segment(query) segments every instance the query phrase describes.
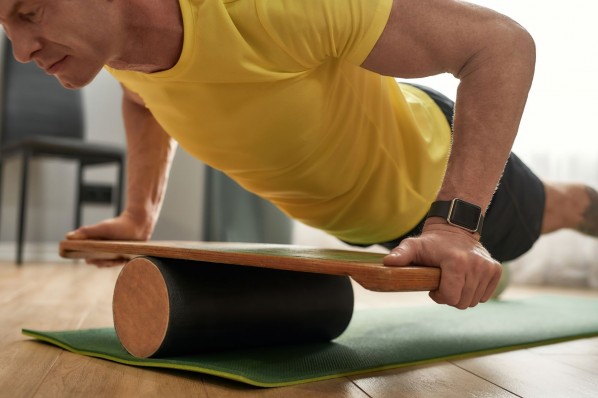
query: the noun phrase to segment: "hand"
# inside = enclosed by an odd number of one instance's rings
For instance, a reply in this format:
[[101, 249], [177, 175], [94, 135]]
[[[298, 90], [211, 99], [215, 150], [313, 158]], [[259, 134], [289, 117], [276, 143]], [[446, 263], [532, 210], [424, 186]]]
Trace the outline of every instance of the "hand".
[[[148, 223], [141, 220], [135, 217], [130, 213], [126, 211], [119, 216], [114, 218], [108, 219], [96, 224], [79, 228], [66, 234], [66, 238], [70, 240], [83, 240], [87, 239], [110, 240], [132, 240], [141, 241], [148, 240], [151, 235], [152, 226], [148, 226]], [[121, 256], [116, 256], [113, 258], [96, 258], [90, 257], [85, 259], [86, 263], [102, 267], [108, 267], [122, 265], [129, 259]]]
[[479, 303], [488, 301], [498, 284], [502, 270], [501, 264], [494, 260], [478, 240], [477, 236], [459, 228], [449, 225], [444, 221], [439, 221], [431, 217], [426, 223], [422, 233], [419, 237], [405, 239], [389, 255], [384, 258], [384, 266], [404, 266], [413, 265], [432, 266], [441, 268], [441, 278], [438, 290], [431, 291], [429, 295], [436, 303], [449, 305], [461, 309], [475, 306]]

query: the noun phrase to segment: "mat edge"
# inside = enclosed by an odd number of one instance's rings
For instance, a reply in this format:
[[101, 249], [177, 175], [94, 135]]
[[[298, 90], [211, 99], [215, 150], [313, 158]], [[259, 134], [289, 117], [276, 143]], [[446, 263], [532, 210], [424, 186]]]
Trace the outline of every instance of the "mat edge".
[[[69, 352], [90, 357], [102, 359], [131, 366], [161, 369], [171, 369], [188, 371], [200, 374], [205, 374], [239, 382], [258, 387], [264, 387], [269, 388], [290, 386], [345, 377], [355, 376], [412, 366], [424, 365], [444, 361], [449, 361], [465, 359], [486, 355], [490, 355], [523, 349], [536, 347], [592, 337], [598, 337], [598, 332], [541, 341], [513, 346], [500, 347], [486, 350], [475, 351], [464, 354], [458, 354], [400, 364], [388, 365], [356, 371], [318, 377], [285, 382], [267, 382], [251, 379], [246, 377], [205, 368], [171, 364], [131, 361], [104, 354], [88, 351], [77, 350], [70, 346], [50, 337], [45, 336], [42, 332], [29, 329], [21, 329], [23, 335], [54, 345]], [[103, 328], [87, 329], [88, 330], [97, 330]], [[51, 334], [62, 331], [52, 331]]]

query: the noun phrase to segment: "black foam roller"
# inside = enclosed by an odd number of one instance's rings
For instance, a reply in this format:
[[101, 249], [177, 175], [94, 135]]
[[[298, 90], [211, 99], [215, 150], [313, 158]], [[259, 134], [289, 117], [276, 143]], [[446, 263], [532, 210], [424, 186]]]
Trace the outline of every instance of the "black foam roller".
[[[339, 336], [346, 328], [351, 320], [354, 300], [352, 287], [348, 277], [262, 268], [145, 257], [146, 264], [155, 266], [166, 286], [168, 301], [167, 329], [154, 331], [163, 335], [160, 346], [150, 356], [161, 357], [192, 354], [202, 352], [264, 346], [290, 345], [329, 341]], [[135, 325], [129, 322], [126, 328], [139, 328], [139, 335], [151, 333], [147, 328], [147, 324]], [[115, 310], [115, 325], [120, 338], [119, 321]], [[125, 306], [130, 303], [118, 303], [115, 290], [115, 306]], [[127, 289], [128, 287], [117, 282], [117, 289]], [[135, 335], [135, 330], [128, 330], [128, 336]], [[127, 264], [120, 275], [126, 272]], [[149, 308], [141, 310], [153, 311]]]

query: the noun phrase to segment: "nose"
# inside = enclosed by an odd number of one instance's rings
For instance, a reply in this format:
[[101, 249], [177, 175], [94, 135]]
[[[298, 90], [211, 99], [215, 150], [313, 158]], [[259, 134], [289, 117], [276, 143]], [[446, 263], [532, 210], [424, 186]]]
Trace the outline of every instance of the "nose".
[[25, 29], [21, 29], [17, 32], [10, 32], [12, 33], [9, 37], [13, 45], [13, 52], [15, 59], [20, 62], [25, 63], [30, 62], [33, 58], [34, 54], [42, 49], [42, 43], [40, 39], [36, 37]]

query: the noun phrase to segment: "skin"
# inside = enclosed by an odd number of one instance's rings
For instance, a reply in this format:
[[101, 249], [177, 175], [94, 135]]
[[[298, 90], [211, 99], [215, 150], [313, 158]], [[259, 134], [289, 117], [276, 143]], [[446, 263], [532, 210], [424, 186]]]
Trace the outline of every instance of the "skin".
[[[182, 24], [177, 0], [151, 2], [152, 9], [145, 7], [144, 1], [99, 0], [83, 4], [75, 0], [2, 0], [0, 4], [0, 20], [7, 35], [12, 41], [15, 58], [21, 62], [34, 62], [44, 70], [66, 57], [66, 61], [51, 73], [67, 88], [80, 88], [91, 82], [105, 64], [116, 68], [149, 73], [168, 69], [176, 63], [182, 47]], [[161, 208], [176, 144], [157, 123], [139, 96], [123, 88], [122, 108], [127, 138], [127, 203], [121, 215], [92, 226], [85, 226], [66, 235], [70, 239], [86, 239], [97, 238], [127, 240], [146, 240], [151, 237]], [[87, 259], [88, 263], [100, 266], [110, 266], [122, 264], [123, 259], [107, 260]], [[113, 35], [104, 35], [109, 30]]]
[[[516, 135], [534, 70], [535, 50], [533, 41], [527, 32], [511, 20], [490, 10], [451, 0], [395, 0], [389, 21], [382, 35], [362, 66], [380, 74], [405, 78], [422, 77], [448, 72], [460, 79], [455, 114], [453, 145], [444, 181], [438, 195], [440, 201], [457, 197], [487, 209]], [[169, 69], [177, 63], [182, 44], [182, 24], [177, 1], [113, 0], [78, 1], [69, 0], [0, 0], [0, 20], [13, 43], [16, 58], [23, 62], [33, 61], [55, 75], [65, 87], [78, 88], [90, 82], [105, 64], [118, 69], [152, 72]], [[124, 89], [123, 112], [127, 134], [128, 156], [128, 196], [125, 211], [118, 217], [73, 231], [66, 236], [70, 239], [106, 239], [145, 240], [151, 237], [163, 200], [175, 144], [158, 124], [140, 98]], [[386, 266], [404, 266], [412, 264], [441, 267], [442, 275], [439, 289], [429, 293], [434, 301], [461, 309], [472, 307], [489, 299], [500, 279], [501, 267], [479, 242], [479, 236], [449, 225], [441, 218], [429, 218], [421, 236], [405, 240], [384, 259]], [[547, 184], [545, 232], [567, 227], [595, 234], [598, 199], [595, 192], [568, 185], [553, 189], [553, 185]], [[91, 263], [102, 266], [120, 264], [119, 258], [111, 261], [89, 259]], [[569, 206], [567, 211], [562, 211], [564, 202]]]
[[[533, 75], [535, 59], [534, 42], [525, 30], [505, 17], [483, 8], [458, 2], [438, 0], [395, 2], [386, 29], [363, 66], [371, 70], [391, 76], [420, 77], [449, 72], [460, 80], [455, 109], [453, 144], [446, 174], [437, 199], [444, 200], [460, 198], [486, 209], [495, 190], [515, 138]], [[442, 269], [442, 276], [439, 289], [429, 294], [434, 301], [464, 309], [489, 300], [500, 279], [501, 267], [479, 243], [479, 235], [448, 225], [442, 219], [429, 218], [420, 237], [404, 240], [383, 262], [390, 266], [405, 266], [411, 264], [437, 265]]]

